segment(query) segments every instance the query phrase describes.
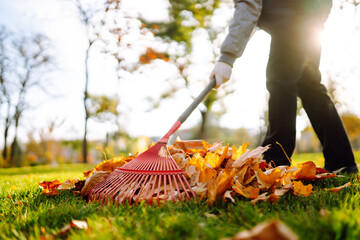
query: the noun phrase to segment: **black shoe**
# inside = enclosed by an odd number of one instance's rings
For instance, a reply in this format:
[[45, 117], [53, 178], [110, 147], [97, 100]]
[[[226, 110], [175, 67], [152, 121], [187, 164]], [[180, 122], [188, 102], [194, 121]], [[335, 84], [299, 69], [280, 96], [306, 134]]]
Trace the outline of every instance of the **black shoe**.
[[346, 166], [333, 171], [329, 171], [332, 172], [342, 174], [354, 174], [359, 172], [358, 168], [355, 164], [355, 166]]

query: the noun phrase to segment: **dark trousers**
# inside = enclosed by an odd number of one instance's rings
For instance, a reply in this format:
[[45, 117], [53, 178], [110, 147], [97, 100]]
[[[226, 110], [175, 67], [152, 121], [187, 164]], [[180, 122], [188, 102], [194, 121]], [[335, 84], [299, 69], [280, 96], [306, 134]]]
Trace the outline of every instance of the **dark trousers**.
[[[332, 171], [345, 166], [355, 166], [354, 156], [345, 129], [332, 100], [327, 93], [327, 89], [321, 82], [321, 75], [319, 69], [321, 50], [320, 42], [317, 38], [331, 9], [331, 1], [325, 0], [268, 0], [264, 0], [262, 13], [258, 25], [270, 34], [272, 38], [267, 70], [267, 88], [270, 94], [269, 103], [269, 124], [263, 145], [271, 144], [271, 149], [264, 153], [264, 159], [269, 162], [273, 161], [277, 165], [289, 165], [289, 162], [277, 142], [281, 144], [285, 150], [286, 154], [290, 157], [294, 151], [296, 139], [297, 98], [299, 97], [315, 131], [322, 145], [325, 162], [325, 169]], [[314, 5], [309, 8], [306, 3]]]

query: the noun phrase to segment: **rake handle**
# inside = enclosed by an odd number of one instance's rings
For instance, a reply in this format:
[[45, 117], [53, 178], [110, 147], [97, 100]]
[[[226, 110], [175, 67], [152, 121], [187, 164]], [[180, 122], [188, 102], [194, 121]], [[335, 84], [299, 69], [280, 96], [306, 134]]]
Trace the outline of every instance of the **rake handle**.
[[167, 143], [169, 139], [170, 136], [174, 133], [196, 108], [203, 100], [207, 95], [216, 85], [216, 80], [214, 77], [210, 82], [205, 88], [194, 100], [190, 105], [180, 116], [174, 124], [166, 134], [157, 142], [162, 143]]
[[204, 99], [207, 95], [216, 85], [216, 80], [214, 77], [210, 82], [205, 88], [194, 100], [191, 104], [180, 116], [177, 121], [178, 121], [181, 123], [183, 123], [196, 108]]

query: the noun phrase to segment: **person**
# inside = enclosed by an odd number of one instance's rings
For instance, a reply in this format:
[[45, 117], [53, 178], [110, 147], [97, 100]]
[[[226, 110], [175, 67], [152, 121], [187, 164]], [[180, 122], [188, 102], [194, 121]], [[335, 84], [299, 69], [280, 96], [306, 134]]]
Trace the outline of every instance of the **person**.
[[269, 122], [267, 133], [263, 142], [263, 146], [271, 144], [271, 148], [265, 152], [263, 158], [268, 162], [272, 162], [277, 166], [290, 164], [281, 147], [290, 158], [295, 148], [296, 134], [297, 97], [299, 97], [314, 129], [322, 145], [325, 162], [324, 168], [329, 171], [339, 171], [347, 173], [353, 173], [358, 172], [353, 153], [346, 131], [332, 100], [329, 96], [325, 87], [321, 82], [321, 74], [319, 69], [321, 50], [320, 41], [316, 40], [316, 36], [322, 31], [332, 7], [332, 0], [235, 0], [235, 12], [229, 27], [229, 32], [221, 46], [221, 54], [210, 76], [211, 79], [216, 78], [216, 88], [225, 82], [229, 80], [235, 60], [241, 56], [254, 29], [258, 27], [271, 35], [271, 43], [269, 57], [266, 72], [266, 86], [269, 93], [269, 114], [268, 118]]

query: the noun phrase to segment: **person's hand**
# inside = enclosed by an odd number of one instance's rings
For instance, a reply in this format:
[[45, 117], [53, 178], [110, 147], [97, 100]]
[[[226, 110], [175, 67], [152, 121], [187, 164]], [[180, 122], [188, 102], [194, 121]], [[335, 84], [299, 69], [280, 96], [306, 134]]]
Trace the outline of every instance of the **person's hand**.
[[212, 80], [215, 76], [216, 82], [216, 87], [215, 85], [216, 90], [218, 88], [224, 83], [229, 80], [232, 72], [232, 68], [229, 64], [222, 62], [220, 62], [218, 61], [215, 65], [213, 70], [210, 75], [210, 80]]

